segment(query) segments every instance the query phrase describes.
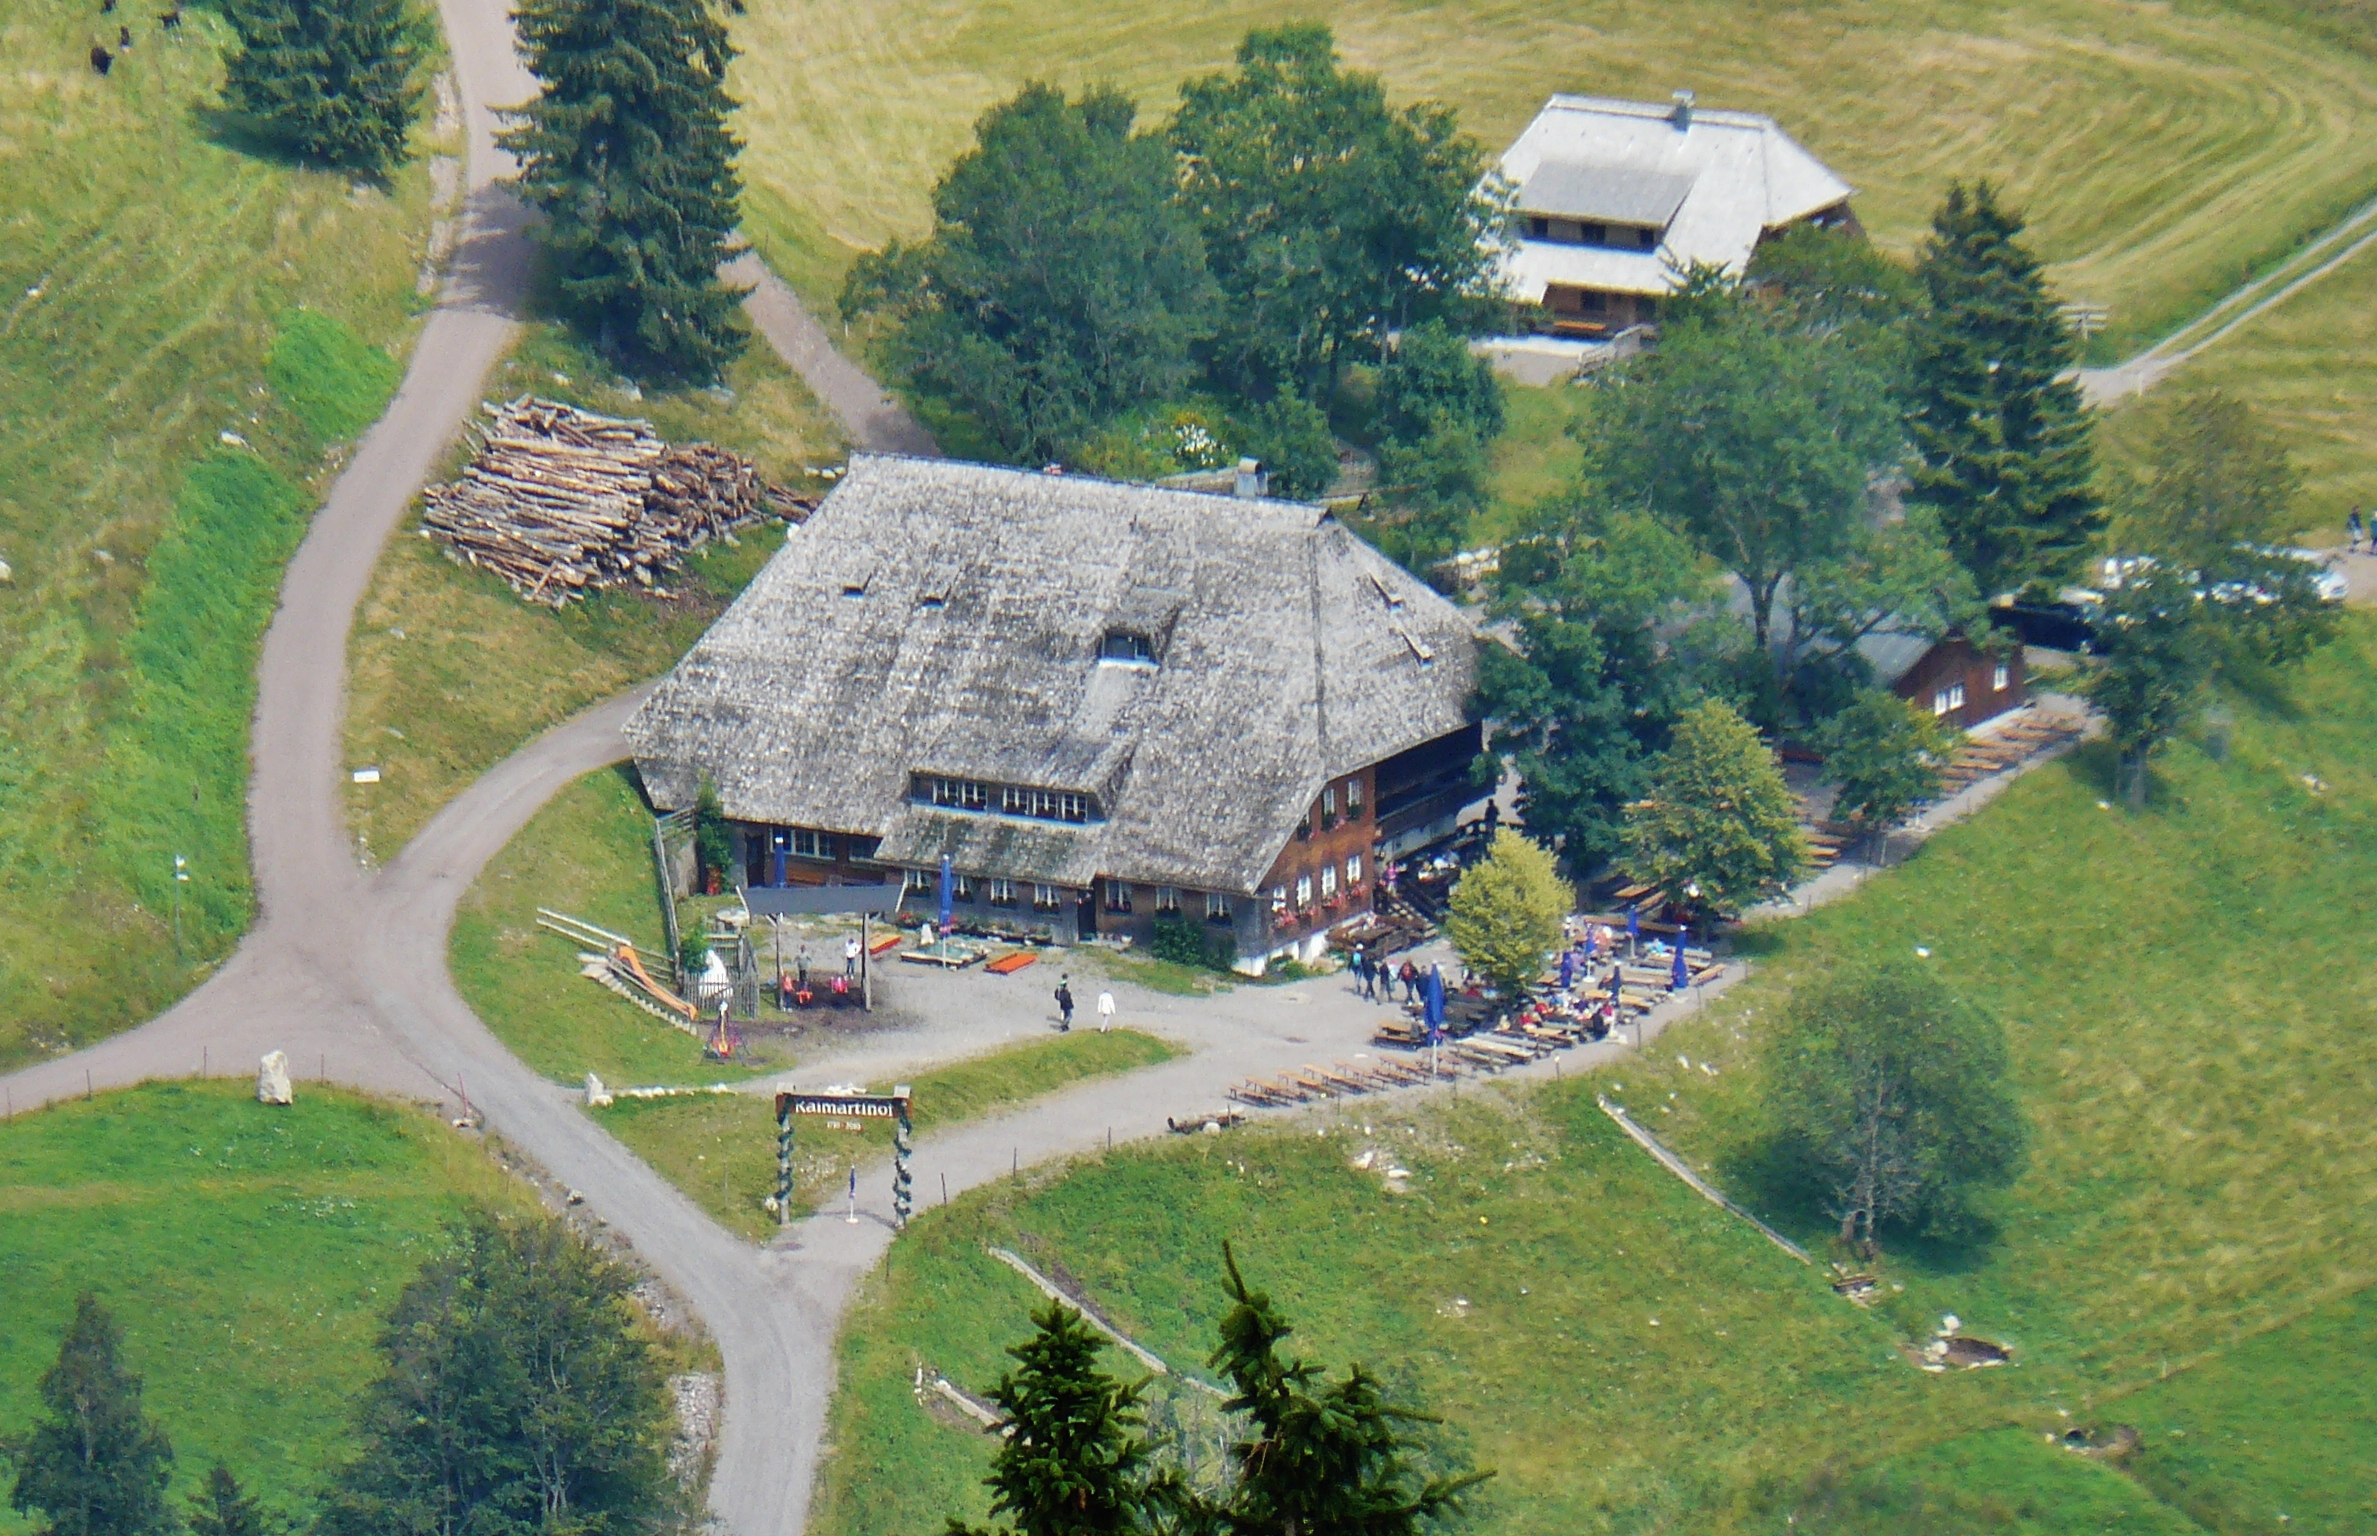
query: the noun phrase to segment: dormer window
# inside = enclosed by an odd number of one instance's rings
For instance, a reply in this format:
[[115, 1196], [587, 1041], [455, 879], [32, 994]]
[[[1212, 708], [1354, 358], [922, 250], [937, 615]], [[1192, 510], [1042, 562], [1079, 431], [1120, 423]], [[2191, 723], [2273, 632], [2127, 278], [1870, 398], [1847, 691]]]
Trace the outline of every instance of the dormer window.
[[1154, 644], [1146, 635], [1126, 630], [1113, 630], [1105, 635], [1099, 653], [1099, 661], [1127, 664], [1153, 666], [1157, 661]]

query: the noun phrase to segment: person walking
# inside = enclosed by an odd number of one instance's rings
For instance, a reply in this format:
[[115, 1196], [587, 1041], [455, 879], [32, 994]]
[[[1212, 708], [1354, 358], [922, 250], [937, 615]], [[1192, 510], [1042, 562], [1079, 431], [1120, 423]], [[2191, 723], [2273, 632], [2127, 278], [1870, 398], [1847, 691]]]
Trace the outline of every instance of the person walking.
[[846, 938], [843, 951], [845, 966], [844, 977], [855, 978], [857, 973], [861, 946], [857, 935], [852, 935]]
[[1379, 1000], [1377, 988], [1380, 976], [1386, 969], [1386, 964], [1383, 959], [1368, 961], [1363, 976], [1363, 995], [1366, 1001], [1375, 1003]]
[[[2353, 552], [2358, 549], [2364, 537], [2364, 520], [2360, 509], [2356, 504], [2349, 513], [2346, 526], [2348, 535], [2347, 552]], [[2371, 553], [2377, 553], [2377, 538], [2372, 538]]]
[[1059, 985], [1055, 991], [1054, 998], [1060, 1012], [1059, 1032], [1069, 1032], [1075, 1001], [1069, 985], [1069, 976], [1061, 976]]
[[1100, 1018], [1100, 1033], [1109, 1032], [1112, 1027], [1116, 1011], [1116, 1002], [1110, 990], [1101, 989], [1097, 1001], [1097, 1008]]
[[1415, 1001], [1418, 981], [1418, 973], [1414, 962], [1407, 958], [1398, 972], [1403, 991], [1403, 1001], [1407, 1004]]

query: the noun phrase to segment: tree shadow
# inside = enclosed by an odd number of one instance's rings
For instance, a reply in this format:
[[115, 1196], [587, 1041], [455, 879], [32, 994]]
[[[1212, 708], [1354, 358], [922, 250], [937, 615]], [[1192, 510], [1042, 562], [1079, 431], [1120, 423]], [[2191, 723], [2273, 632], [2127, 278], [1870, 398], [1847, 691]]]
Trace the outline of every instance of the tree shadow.
[[367, 186], [387, 196], [394, 192], [391, 172], [330, 165], [308, 158], [296, 150], [265, 118], [229, 107], [203, 106], [192, 109], [193, 124], [202, 138], [220, 148], [283, 169], [331, 177], [353, 186]]

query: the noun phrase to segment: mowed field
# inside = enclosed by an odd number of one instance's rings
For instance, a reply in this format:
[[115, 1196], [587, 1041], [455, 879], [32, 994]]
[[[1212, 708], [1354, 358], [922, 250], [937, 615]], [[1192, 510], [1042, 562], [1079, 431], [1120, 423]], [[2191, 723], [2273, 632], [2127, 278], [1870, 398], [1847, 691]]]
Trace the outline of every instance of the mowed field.
[[[416, 164], [383, 189], [295, 169], [240, 146], [214, 112], [225, 27], [200, 9], [169, 39], [144, 6], [110, 19], [132, 25], [136, 47], [102, 80], [86, 64], [99, 10], [84, 0], [17, 0], [0, 14], [0, 550], [14, 577], [0, 586], [0, 974], [0, 1063], [94, 1037], [170, 1002], [228, 949], [249, 918], [244, 825], [245, 729], [254, 652], [287, 554], [323, 481], [324, 449], [374, 417], [395, 369], [366, 343], [400, 354], [418, 304], [413, 287], [429, 224], [427, 174]], [[183, 954], [173, 948], [171, 859], [192, 861], [182, 900]], [[267, 362], [300, 307], [325, 325], [306, 323], [275, 376]]]
[[[979, 1392], [1025, 1329], [1032, 1297], [980, 1250], [1001, 1240], [1065, 1265], [1124, 1327], [1183, 1367], [1210, 1350], [1223, 1237], [1292, 1311], [1306, 1352], [1392, 1371], [1461, 1427], [1468, 1456], [1499, 1469], [1484, 1532], [1725, 1531], [1948, 1532], [2366, 1532], [2377, 1519], [2377, 1420], [2362, 1409], [2377, 1362], [2367, 1329], [2377, 1275], [2377, 1147], [2365, 1133], [2377, 986], [2353, 960], [2377, 892], [2377, 760], [2362, 725], [2377, 709], [2377, 622], [2362, 614], [2298, 678], [2233, 700], [2237, 733], [2225, 761], [2182, 743], [2160, 762], [2153, 808], [2136, 817], [2108, 807], [2109, 757], [2090, 749], [2041, 770], [1846, 902], [1750, 935], [1759, 973], [1643, 1056], [1562, 1085], [1463, 1092], [1458, 1104], [1347, 1104], [1301, 1127], [1127, 1151], [976, 1196], [903, 1238], [846, 1331], [823, 1529], [842, 1536], [921, 1529], [941, 1514], [978, 1514], [985, 1443], [912, 1399], [913, 1369], [927, 1363]], [[1920, 945], [1946, 982], [2003, 1016], [2035, 1150], [1979, 1242], [1890, 1241], [1871, 1309], [1841, 1303], [1811, 1271], [1692, 1195], [1614, 1131], [1593, 1105], [1607, 1093], [1743, 1199], [1823, 1254], [1830, 1223], [1789, 1194], [1763, 1153], [1755, 1043], [1797, 977], [1866, 954], [1912, 955]], [[1948, 1313], [2017, 1351], [2009, 1369], [1930, 1378], [1899, 1356]], [[2047, 1444], [2068, 1428], [2138, 1427], [2142, 1449], [2120, 1473]], [[1368, 1150], [1412, 1171], [1408, 1194], [1350, 1164]]]
[[1241, 0], [1189, 9], [907, 0], [857, 7], [807, 0], [756, 0], [736, 23], [748, 225], [773, 263], [813, 296], [830, 296], [853, 252], [928, 229], [930, 186], [969, 142], [973, 118], [1030, 79], [1120, 83], [1153, 119], [1170, 111], [1180, 79], [1225, 65], [1246, 28], [1306, 16], [1331, 22], [1349, 63], [1382, 73], [1398, 99], [1437, 98], [1458, 107], [1468, 128], [1496, 153], [1555, 90], [1657, 99], [1689, 86], [1704, 105], [1766, 111], [1860, 189], [1859, 214], [1886, 247], [1910, 249], [1951, 178], [1992, 177], [2025, 209], [2066, 296], [2110, 309], [2107, 356], [2155, 336], [2377, 190], [2377, 62], [2332, 40], [2351, 33], [2347, 16], [2320, 27], [2285, 25], [2283, 10], [2051, 0], [1783, 4], [1765, 0], [1689, 0], [1670, 6], [1621, 5], [1611, 0], [1371, 0], [1300, 6]]
[[[399, 1292], [470, 1204], [525, 1210], [529, 1197], [480, 1152], [430, 1116], [305, 1083], [289, 1108], [261, 1107], [245, 1083], [217, 1081], [144, 1087], [16, 1115], [0, 1132], [0, 1400], [0, 1436], [22, 1434], [39, 1408], [35, 1384], [52, 1363], [79, 1290], [94, 1290], [124, 1328], [128, 1365], [145, 1376], [145, 1404], [174, 1442], [177, 1490], [195, 1489], [218, 1459], [280, 1511], [301, 1513], [328, 1469], [349, 1452], [348, 1416], [358, 1390], [377, 1373], [376, 1332]], [[0, 1532], [32, 1530], [26, 1517], [0, 1510]]]

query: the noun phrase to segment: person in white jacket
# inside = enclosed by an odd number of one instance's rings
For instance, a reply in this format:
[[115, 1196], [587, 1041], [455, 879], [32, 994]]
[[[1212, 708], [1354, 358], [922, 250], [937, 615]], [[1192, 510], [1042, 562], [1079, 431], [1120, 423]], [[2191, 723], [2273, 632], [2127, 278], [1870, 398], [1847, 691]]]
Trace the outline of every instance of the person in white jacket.
[[1111, 1029], [1116, 1011], [1115, 1000], [1110, 990], [1101, 990], [1097, 1002], [1097, 1007], [1100, 1018], [1100, 1032], [1106, 1032]]

